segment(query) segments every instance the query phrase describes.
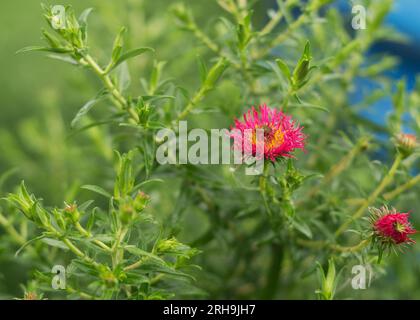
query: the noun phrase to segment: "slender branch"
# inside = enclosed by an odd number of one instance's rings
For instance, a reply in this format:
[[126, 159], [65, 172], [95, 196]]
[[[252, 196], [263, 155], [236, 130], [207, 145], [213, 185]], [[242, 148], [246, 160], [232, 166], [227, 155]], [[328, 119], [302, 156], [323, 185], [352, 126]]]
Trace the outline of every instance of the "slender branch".
[[353, 160], [361, 151], [365, 150], [370, 138], [362, 137], [356, 144], [345, 156], [326, 173], [320, 184], [319, 184], [308, 191], [308, 199], [313, 198], [321, 190], [323, 185], [327, 184], [349, 167]]
[[321, 249], [327, 247], [332, 250], [340, 252], [355, 252], [360, 250], [367, 246], [370, 242], [370, 240], [368, 239], [363, 240], [359, 243], [353, 246], [343, 246], [336, 244], [332, 244], [325, 241], [320, 240], [318, 241], [314, 241], [302, 239], [297, 239], [297, 243], [300, 245], [314, 249]]
[[270, 33], [277, 25], [281, 20], [283, 17], [283, 15], [281, 11], [279, 9], [276, 13], [264, 27], [260, 32], [259, 35], [261, 37], [266, 35]]
[[79, 290], [77, 290], [72, 287], [70, 287], [67, 283], [66, 285], [66, 291], [71, 294], [73, 293], [77, 293], [81, 298], [91, 300], [95, 300], [98, 298], [94, 296], [85, 292], [83, 292]]
[[92, 265], [97, 268], [99, 265], [98, 263], [84, 253], [68, 239], [66, 238], [62, 239], [62, 240], [70, 250], [71, 251], [76, 255], [88, 263]]
[[84, 60], [98, 76], [111, 94], [113, 98], [112, 100], [117, 107], [121, 110], [127, 111], [129, 115], [135, 123], [138, 123], [139, 119], [138, 115], [130, 106], [128, 102], [114, 84], [109, 76], [97, 63], [89, 54], [83, 57]]
[[194, 24], [191, 29], [196, 38], [204, 44], [212, 51], [218, 55], [223, 55], [221, 48], [200, 29], [198, 27], [196, 24]]
[[[82, 225], [78, 222], [76, 222], [75, 225], [76, 229], [84, 236], [87, 238], [91, 238], [93, 236], [85, 229], [84, 229]], [[92, 242], [98, 246], [106, 251], [110, 252], [112, 251], [111, 248], [101, 241], [96, 239], [93, 239]]]
[[390, 200], [394, 198], [398, 195], [409, 189], [413, 187], [418, 183], [420, 183], [420, 174], [411, 179], [407, 182], [393, 190], [384, 194], [383, 196], [385, 200]]
[[26, 243], [26, 239], [19, 234], [19, 233], [14, 227], [2, 213], [0, 213], [0, 224], [2, 225], [6, 232], [8, 232], [16, 243], [20, 245], [24, 245]]
[[402, 154], [398, 153], [391, 168], [374, 191], [370, 195], [353, 215], [350, 219], [345, 222], [339, 227], [335, 233], [336, 237], [343, 233], [350, 224], [357, 219], [360, 218], [368, 207], [382, 192], [393, 180], [395, 174], [402, 160]]
[[203, 98], [205, 94], [206, 90], [206, 89], [203, 85], [197, 92], [194, 96], [188, 103], [184, 110], [178, 115], [177, 120], [178, 121], [182, 120], [189, 115], [189, 114], [195, 107]]
[[290, 25], [285, 31], [281, 33], [275, 38], [271, 41], [269, 43], [267, 47], [261, 50], [255, 54], [254, 59], [260, 59], [268, 54], [271, 50], [273, 48], [279, 45], [288, 38], [293, 31], [301, 26], [307, 19], [307, 14], [303, 14], [299, 16], [297, 20], [296, 20], [292, 23]]
[[128, 271], [138, 268], [143, 263], [143, 259], [139, 259], [139, 260], [132, 264], [125, 267], [124, 270], [124, 271]]

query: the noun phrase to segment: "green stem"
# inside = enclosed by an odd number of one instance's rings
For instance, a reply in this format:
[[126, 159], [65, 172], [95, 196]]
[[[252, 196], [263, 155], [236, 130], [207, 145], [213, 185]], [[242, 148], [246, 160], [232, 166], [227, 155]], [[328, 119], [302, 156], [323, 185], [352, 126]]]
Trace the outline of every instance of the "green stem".
[[360, 250], [367, 246], [370, 242], [370, 240], [368, 239], [363, 240], [359, 243], [353, 246], [343, 246], [336, 244], [332, 244], [322, 240], [316, 241], [301, 239], [297, 239], [297, 243], [300, 245], [310, 248], [315, 249], [322, 249], [326, 247], [327, 247], [332, 250], [340, 252], [355, 252]]
[[268, 215], [271, 220], [272, 216], [272, 213], [268, 203], [267, 196], [267, 182], [266, 182], [269, 170], [269, 162], [267, 161], [264, 162], [264, 167], [263, 172], [259, 179], [259, 187], [260, 193], [263, 199], [264, 205], [266, 209]]
[[187, 117], [188, 115], [203, 98], [207, 90], [203, 85], [200, 89], [189, 102], [183, 111], [178, 115], [177, 120], [178, 121], [180, 121]]
[[271, 248], [271, 261], [267, 276], [266, 283], [265, 287], [262, 294], [262, 299], [273, 299], [277, 291], [278, 286], [280, 278], [281, 268], [281, 264], [283, 260], [284, 252], [283, 248], [280, 245], [272, 243]]
[[227, 59], [232, 66], [237, 69], [241, 69], [241, 65], [235, 61], [232, 60], [228, 55], [224, 54], [221, 48], [201, 30], [199, 28], [196, 24], [193, 24], [190, 29], [196, 38], [209, 48], [212, 51], [220, 57], [223, 58]]
[[270, 33], [277, 25], [281, 20], [283, 16], [282, 12], [279, 9], [276, 13], [266, 25], [260, 32], [259, 36], [261, 37], [266, 35]]
[[124, 271], [128, 271], [133, 270], [139, 267], [143, 262], [142, 258], [141, 260], [140, 258], [138, 261], [124, 268]]
[[[87, 238], [91, 238], [93, 236], [85, 229], [84, 229], [82, 225], [78, 222], [76, 222], [75, 225], [76, 229], [84, 236]], [[101, 241], [96, 239], [95, 238], [92, 242], [106, 251], [110, 252], [112, 251], [111, 248]]]
[[75, 288], [69, 287], [66, 283], [66, 291], [71, 294], [74, 293], [78, 294], [81, 298], [89, 300], [94, 300], [98, 298], [90, 294], [83, 292], [79, 290], [73, 289]]
[[121, 110], [124, 110], [128, 112], [129, 116], [133, 119], [135, 123], [139, 123], [139, 118], [137, 113], [130, 107], [128, 102], [114, 84], [109, 76], [97, 63], [90, 55], [87, 55], [83, 58], [86, 62], [97, 75], [111, 94], [112, 95], [114, 104]]
[[285, 31], [280, 34], [270, 42], [268, 46], [256, 54], [255, 59], [260, 59], [262, 58], [269, 53], [271, 49], [279, 45], [284, 41], [289, 38], [290, 34], [296, 29], [300, 27], [307, 19], [307, 15], [306, 14], [302, 14], [299, 18], [292, 23]]
[[62, 240], [70, 250], [71, 251], [76, 255], [86, 262], [97, 268], [98, 266], [99, 268], [99, 264], [91, 258], [89, 257], [73, 244], [69, 239], [66, 238], [62, 239]]
[[4, 215], [0, 213], [0, 224], [2, 225], [6, 232], [8, 232], [16, 243], [20, 245], [24, 245], [26, 242], [25, 238], [22, 237]]
[[121, 250], [120, 245], [124, 238], [128, 230], [126, 227], [120, 227], [117, 232], [116, 235], [116, 240], [111, 250], [112, 254], [112, 263], [114, 268], [120, 263], [123, 258], [123, 256], [124, 250]]
[[410, 188], [414, 187], [417, 183], [420, 183], [420, 174], [409, 180], [409, 181], [393, 190], [384, 194], [384, 196], [383, 196], [385, 200], [390, 200], [394, 198], [398, 195], [407, 190]]
[[396, 172], [402, 160], [402, 154], [398, 153], [391, 168], [374, 191], [370, 195], [353, 215], [350, 219], [345, 222], [339, 227], [335, 233], [336, 238], [337, 237], [346, 230], [349, 225], [354, 221], [362, 216], [365, 211], [372, 202], [376, 200], [376, 199], [388, 185], [392, 182]]
[[355, 252], [360, 250], [366, 247], [370, 242], [370, 240], [368, 239], [364, 239], [366, 240], [363, 240], [359, 243], [353, 246], [347, 246], [333, 245], [335, 244], [330, 245], [330, 248], [336, 251], [343, 252]]
[[199, 40], [204, 44], [211, 50], [217, 54], [219, 55], [223, 55], [222, 54], [220, 47], [203, 32], [199, 29], [197, 25], [194, 24], [192, 28], [193, 33], [196, 37]]

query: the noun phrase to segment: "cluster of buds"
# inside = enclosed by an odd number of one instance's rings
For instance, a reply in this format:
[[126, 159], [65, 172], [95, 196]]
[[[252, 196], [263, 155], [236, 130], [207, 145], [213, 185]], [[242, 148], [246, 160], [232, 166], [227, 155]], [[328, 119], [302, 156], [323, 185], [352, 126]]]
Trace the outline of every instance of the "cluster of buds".
[[75, 49], [82, 49], [87, 45], [86, 24], [86, 19], [92, 9], [88, 9], [77, 19], [73, 10], [70, 6], [65, 6], [59, 5], [51, 6], [43, 5], [44, 16], [50, 26], [56, 33], [60, 35], [61, 39], [56, 38], [55, 36], [45, 31], [43, 32], [44, 36], [51, 46], [53, 48], [57, 49], [58, 52], [71, 52]]
[[410, 213], [403, 213], [399, 212], [394, 208], [389, 209], [386, 205], [380, 208], [369, 208], [371, 215], [370, 219], [373, 231], [373, 243], [378, 245], [378, 248], [380, 252], [380, 257], [384, 250], [394, 248], [402, 245], [415, 243], [415, 241], [409, 236], [417, 232], [412, 226], [408, 219]]
[[399, 134], [395, 136], [394, 141], [397, 149], [402, 155], [405, 158], [411, 155], [415, 150], [418, 144], [417, 143], [416, 136], [412, 134], [408, 134], [400, 133]]
[[122, 199], [120, 206], [120, 215], [121, 221], [125, 224], [131, 223], [138, 213], [142, 212], [146, 207], [150, 200], [150, 196], [143, 192], [139, 191], [134, 198], [134, 199], [128, 196]]
[[189, 259], [200, 252], [197, 249], [189, 247], [189, 246], [182, 243], [177, 240], [176, 238], [172, 237], [173, 238], [159, 240], [156, 246], [156, 252], [161, 255], [167, 254], [171, 254], [181, 259], [182, 260], [178, 260], [179, 264], [183, 259]]

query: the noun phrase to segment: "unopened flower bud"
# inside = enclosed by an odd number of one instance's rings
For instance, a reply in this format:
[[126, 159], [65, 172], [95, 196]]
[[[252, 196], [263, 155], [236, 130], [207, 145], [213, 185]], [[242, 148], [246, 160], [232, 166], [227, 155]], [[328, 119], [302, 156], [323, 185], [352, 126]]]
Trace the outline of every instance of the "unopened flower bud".
[[120, 218], [122, 223], [125, 224], [129, 223], [132, 219], [135, 213], [135, 211], [134, 209], [131, 200], [120, 205]]
[[395, 138], [395, 140], [396, 146], [399, 152], [405, 157], [407, 157], [411, 155], [414, 151], [417, 146], [416, 136], [412, 134], [408, 134], [400, 133]]
[[140, 212], [144, 210], [150, 200], [150, 196], [143, 192], [139, 191], [136, 196], [134, 200], [134, 209], [138, 212]]
[[38, 295], [34, 292], [25, 292], [24, 294], [24, 298], [22, 299], [27, 300], [38, 300]]
[[112, 271], [107, 268], [103, 268], [103, 269], [100, 274], [100, 277], [104, 282], [107, 287], [110, 288], [114, 287], [118, 282], [118, 280], [116, 276], [114, 275]]
[[74, 204], [66, 204], [66, 207], [64, 208], [64, 212], [67, 217], [74, 223], [79, 221], [80, 217], [80, 213], [77, 208], [77, 206], [74, 202]]

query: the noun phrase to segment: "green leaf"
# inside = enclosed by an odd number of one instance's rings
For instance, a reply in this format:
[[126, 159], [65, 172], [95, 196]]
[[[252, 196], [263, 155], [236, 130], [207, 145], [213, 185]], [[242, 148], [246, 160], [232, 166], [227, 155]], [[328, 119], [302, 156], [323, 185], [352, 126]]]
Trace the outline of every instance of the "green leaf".
[[46, 235], [41, 235], [37, 237], [30, 240], [25, 243], [16, 251], [15, 256], [16, 258], [20, 253], [20, 252], [30, 244], [31, 244], [31, 243], [44, 238], [45, 236]]
[[78, 210], [81, 212], [87, 211], [85, 210], [95, 201], [93, 200], [89, 200], [85, 202], [79, 206], [78, 205]]
[[84, 10], [79, 17], [78, 22], [79, 20], [81, 36], [83, 42], [86, 42], [87, 40], [87, 20], [89, 16], [93, 9], [94, 8], [88, 8]]
[[119, 162], [119, 167], [117, 175], [117, 179], [116, 183], [114, 187], [114, 194], [115, 198], [119, 198], [127, 195], [131, 193], [134, 186], [134, 181], [132, 164], [133, 152], [126, 153], [121, 156], [118, 152], [114, 152], [117, 154]]
[[162, 258], [158, 257], [158, 256], [146, 251], [134, 246], [133, 246], [129, 245], [131, 246], [126, 246], [123, 248], [132, 254], [137, 256], [142, 257], [144, 256], [156, 261], [160, 262], [161, 264], [166, 265], [166, 263]]
[[199, 69], [201, 84], [205, 84], [204, 83], [207, 77], [208, 71], [207, 65], [206, 64], [204, 60], [201, 56], [197, 54], [197, 61]]
[[154, 63], [152, 72], [150, 77], [149, 88], [148, 93], [152, 95], [155, 93], [158, 87], [161, 76], [163, 69], [166, 64], [166, 61], [162, 61], [158, 62], [155, 61]]
[[151, 96], [142, 96], [143, 101], [151, 102], [155, 102], [161, 100], [171, 99], [173, 100], [177, 98], [175, 96], [167, 95], [153, 95]]
[[209, 71], [205, 81], [204, 84], [208, 89], [212, 89], [220, 78], [229, 65], [229, 62], [224, 58], [220, 58], [216, 64]]
[[295, 89], [301, 88], [308, 80], [307, 77], [312, 68], [310, 67], [310, 63], [312, 59], [311, 54], [310, 43], [311, 42], [307, 41], [302, 55], [297, 64], [293, 72], [292, 81], [293, 85]]
[[103, 98], [101, 97], [99, 98], [95, 98], [87, 102], [78, 112], [74, 118], [71, 122], [71, 128], [75, 128], [77, 124], [92, 108], [95, 105]]
[[121, 56], [121, 54], [123, 47], [123, 36], [127, 29], [124, 27], [122, 27], [119, 32], [114, 41], [112, 52], [112, 56], [110, 65], [115, 67], [116, 65], [116, 63]]
[[[147, 184], [156, 182], [161, 183], [165, 181], [161, 179], [150, 179], [145, 181], [144, 181], [138, 184], [133, 187], [133, 191], [137, 191], [139, 189], [143, 186]], [[146, 154], [145, 156], [147, 156]]]
[[42, 237], [42, 242], [43, 242], [49, 245], [49, 246], [56, 247], [61, 249], [68, 250], [68, 247], [66, 246], [64, 242], [54, 239], [45, 237], [43, 239]]
[[289, 68], [285, 62], [282, 59], [278, 58], [275, 60], [277, 65], [285, 77], [290, 83], [291, 80], [291, 73]]
[[118, 66], [115, 70], [115, 72], [117, 75], [117, 80], [118, 88], [120, 92], [125, 92], [128, 88], [131, 82], [131, 78], [127, 62], [124, 62]]
[[143, 48], [139, 48], [131, 50], [127, 52], [122, 55], [117, 59], [115, 61], [113, 65], [108, 71], [109, 72], [114, 69], [120, 64], [126, 60], [140, 55], [146, 52], [154, 52], [154, 50], [153, 48], [145, 47], [141, 47]]
[[291, 220], [292, 224], [293, 227], [304, 235], [310, 239], [312, 239], [313, 236], [311, 230], [307, 224], [305, 223], [300, 219], [296, 217], [295, 218]]
[[108, 198], [111, 198], [112, 196], [111, 194], [102, 188], [98, 186], [94, 185], [84, 185], [80, 187], [83, 189], [89, 190], [104, 196]]
[[300, 103], [291, 103], [287, 106], [289, 107], [304, 108], [315, 109], [323, 111], [327, 113], [331, 112], [326, 108], [322, 106], [309, 103], [303, 102]]
[[73, 52], [73, 50], [66, 48], [55, 48], [40, 46], [28, 46], [17, 51], [16, 54], [27, 53], [25, 52], [41, 51], [45, 52], [62, 53], [66, 53]]
[[73, 65], [77, 65], [79, 64], [76, 60], [69, 56], [65, 56], [57, 54], [48, 54], [47, 57], [53, 59], [65, 62]]
[[78, 20], [79, 20], [80, 25], [85, 25], [87, 22], [87, 20], [89, 16], [93, 10], [93, 8], [88, 8], [84, 10], [80, 15]]
[[389, 115], [388, 119], [388, 123], [393, 134], [397, 134], [401, 132], [402, 128], [403, 118], [405, 103], [405, 97], [406, 83], [404, 78], [397, 83], [396, 90], [392, 97], [393, 108], [393, 112]]
[[90, 215], [88, 221], [86, 225], [86, 229], [89, 233], [94, 225], [96, 219], [95, 218], [96, 210], [94, 209]]

